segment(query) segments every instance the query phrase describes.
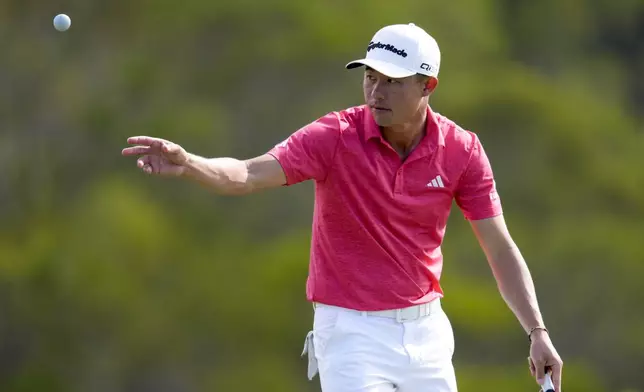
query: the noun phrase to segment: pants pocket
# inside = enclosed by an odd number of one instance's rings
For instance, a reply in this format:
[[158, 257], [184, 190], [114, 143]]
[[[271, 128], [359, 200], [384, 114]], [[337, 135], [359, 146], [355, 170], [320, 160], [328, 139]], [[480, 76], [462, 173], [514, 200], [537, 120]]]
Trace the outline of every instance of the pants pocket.
[[308, 365], [307, 376], [311, 381], [318, 372], [318, 361], [322, 361], [324, 357], [324, 352], [336, 328], [340, 314], [339, 310], [334, 308], [322, 306], [315, 309], [314, 322], [313, 330], [308, 332], [305, 341], [302, 356], [308, 355]]
[[441, 315], [443, 319], [443, 321], [445, 337], [447, 340], [450, 351], [450, 357], [453, 356], [455, 349], [455, 338], [454, 333], [451, 322], [449, 318], [445, 312], [441, 312]]
[[342, 311], [336, 308], [331, 307], [321, 306], [316, 309], [314, 317], [313, 334], [312, 338], [315, 349], [316, 357], [319, 361], [323, 359], [325, 350], [330, 341], [337, 329], [339, 321]]

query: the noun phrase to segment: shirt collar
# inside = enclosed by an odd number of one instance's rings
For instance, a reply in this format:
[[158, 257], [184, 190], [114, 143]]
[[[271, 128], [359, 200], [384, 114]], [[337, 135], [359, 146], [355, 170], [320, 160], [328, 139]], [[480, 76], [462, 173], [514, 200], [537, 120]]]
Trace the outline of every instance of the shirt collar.
[[[430, 106], [428, 104], [427, 111], [426, 132], [420, 143], [416, 148], [421, 149], [424, 154], [428, 154], [435, 150], [437, 146], [445, 146], [445, 139], [439, 123], [439, 115], [433, 112]], [[364, 110], [364, 131], [363, 135], [366, 142], [372, 139], [379, 139], [383, 144], [387, 144], [386, 140], [383, 137], [379, 127], [375, 121], [368, 106], [365, 105]]]

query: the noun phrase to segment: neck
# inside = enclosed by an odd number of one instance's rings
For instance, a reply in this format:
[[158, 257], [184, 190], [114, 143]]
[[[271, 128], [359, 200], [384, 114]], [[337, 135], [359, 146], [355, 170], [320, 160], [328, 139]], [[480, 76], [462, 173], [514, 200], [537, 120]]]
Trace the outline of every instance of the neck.
[[404, 124], [388, 127], [381, 127], [381, 131], [384, 139], [404, 158], [416, 147], [424, 135], [426, 127], [427, 115], [427, 111], [424, 106], [423, 109], [416, 114], [412, 120]]

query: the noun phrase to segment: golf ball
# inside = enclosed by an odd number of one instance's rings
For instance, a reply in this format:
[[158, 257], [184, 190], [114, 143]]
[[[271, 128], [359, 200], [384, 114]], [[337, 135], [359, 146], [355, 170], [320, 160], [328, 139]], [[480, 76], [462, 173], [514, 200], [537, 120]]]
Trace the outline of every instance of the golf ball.
[[71, 25], [71, 20], [67, 15], [63, 14], [56, 15], [53, 21], [54, 27], [59, 31], [64, 31], [68, 30]]

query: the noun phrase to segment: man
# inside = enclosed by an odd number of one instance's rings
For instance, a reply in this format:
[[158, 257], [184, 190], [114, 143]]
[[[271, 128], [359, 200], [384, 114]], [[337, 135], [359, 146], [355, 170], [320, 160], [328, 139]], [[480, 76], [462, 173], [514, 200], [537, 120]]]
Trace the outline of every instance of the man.
[[309, 378], [319, 372], [323, 392], [449, 392], [457, 390], [452, 360], [454, 345], [452, 327], [440, 304], [443, 293], [439, 283], [442, 266], [441, 245], [453, 199], [468, 219], [496, 278], [501, 294], [522, 325], [530, 340], [530, 371], [541, 385], [546, 371], [551, 371], [556, 388], [560, 392], [562, 361], [553, 346], [541, 316], [529, 270], [506, 227], [490, 164], [478, 137], [429, 108], [429, 96], [436, 90], [441, 56], [436, 40], [414, 24], [386, 26], [377, 32], [368, 46], [366, 58], [349, 63], [346, 68], [365, 67], [363, 86], [366, 105], [327, 114], [295, 132], [264, 155], [244, 161], [228, 158], [207, 159], [186, 152], [180, 145], [164, 140], [143, 136], [127, 139], [133, 146], [123, 150], [123, 156], [142, 155], [137, 164], [145, 173], [191, 178], [222, 194], [238, 195], [314, 179], [315, 198], [307, 298], [315, 305], [314, 324], [304, 346], [309, 355]]

